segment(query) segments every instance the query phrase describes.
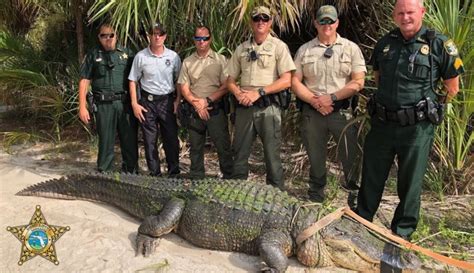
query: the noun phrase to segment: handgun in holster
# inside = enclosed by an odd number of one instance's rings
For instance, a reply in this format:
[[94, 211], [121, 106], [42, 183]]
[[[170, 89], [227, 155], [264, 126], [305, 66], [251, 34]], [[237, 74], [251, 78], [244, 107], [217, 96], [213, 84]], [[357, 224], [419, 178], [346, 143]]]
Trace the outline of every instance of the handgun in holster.
[[426, 100], [426, 114], [431, 123], [438, 125], [442, 123], [444, 117], [445, 111], [445, 104], [436, 102], [427, 97]]
[[87, 107], [90, 117], [89, 125], [91, 132], [91, 133], [95, 135], [97, 133], [96, 122], [96, 114], [98, 110], [97, 105], [95, 102], [93, 93], [92, 92], [88, 92], [86, 96]]
[[290, 89], [285, 89], [277, 94], [277, 97], [276, 97], [280, 107], [284, 110], [287, 110], [289, 107], [291, 100], [291, 94], [289, 90]]
[[185, 101], [182, 101], [178, 112], [178, 118], [180, 122], [180, 125], [185, 128], [188, 128], [190, 122], [191, 114], [192, 114], [191, 109], [192, 105]]

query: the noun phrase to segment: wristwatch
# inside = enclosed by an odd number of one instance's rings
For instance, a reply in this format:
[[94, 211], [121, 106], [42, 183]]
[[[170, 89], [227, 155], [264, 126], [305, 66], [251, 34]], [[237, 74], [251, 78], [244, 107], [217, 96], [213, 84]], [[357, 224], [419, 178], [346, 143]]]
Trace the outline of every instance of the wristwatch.
[[211, 106], [213, 104], [213, 100], [211, 98], [207, 97], [206, 96], [206, 100], [208, 104], [208, 106]]
[[336, 102], [338, 100], [337, 96], [333, 93], [331, 94], [330, 95], [332, 102]]
[[258, 92], [261, 97], [265, 96], [266, 94], [265, 90], [261, 87], [262, 88], [258, 88]]

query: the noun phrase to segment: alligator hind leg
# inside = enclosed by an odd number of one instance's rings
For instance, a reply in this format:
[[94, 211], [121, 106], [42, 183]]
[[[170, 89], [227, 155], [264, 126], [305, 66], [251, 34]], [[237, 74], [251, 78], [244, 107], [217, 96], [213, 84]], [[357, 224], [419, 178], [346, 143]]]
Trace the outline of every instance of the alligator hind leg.
[[147, 257], [154, 252], [156, 247], [158, 244], [158, 237], [166, 234], [172, 231], [178, 224], [185, 206], [185, 200], [174, 198], [167, 203], [165, 205], [159, 215], [153, 216], [148, 216], [139, 227], [136, 242], [137, 250], [136, 255], [142, 254]]
[[272, 230], [261, 235], [259, 239], [259, 252], [260, 256], [264, 261], [268, 267], [262, 269], [262, 271], [267, 272], [283, 272], [287, 269], [288, 265], [288, 257], [292, 252], [292, 241], [289, 235], [281, 231], [277, 230]]

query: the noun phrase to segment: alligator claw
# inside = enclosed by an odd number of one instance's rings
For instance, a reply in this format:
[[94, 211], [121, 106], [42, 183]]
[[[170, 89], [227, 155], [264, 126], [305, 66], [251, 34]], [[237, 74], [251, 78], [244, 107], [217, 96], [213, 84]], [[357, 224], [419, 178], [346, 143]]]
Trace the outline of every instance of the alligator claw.
[[141, 255], [145, 257], [147, 257], [154, 253], [159, 243], [159, 238], [157, 238], [142, 234], [138, 233], [136, 239], [136, 256]]
[[384, 247], [383, 253], [381, 259], [382, 265], [380, 266], [384, 268], [399, 269], [408, 269], [412, 270], [417, 269], [421, 266], [420, 260], [412, 253], [408, 251], [402, 249], [389, 243], [387, 243]]
[[277, 269], [266, 266], [264, 267], [260, 270], [260, 272], [265, 273], [279, 273], [279, 271]]

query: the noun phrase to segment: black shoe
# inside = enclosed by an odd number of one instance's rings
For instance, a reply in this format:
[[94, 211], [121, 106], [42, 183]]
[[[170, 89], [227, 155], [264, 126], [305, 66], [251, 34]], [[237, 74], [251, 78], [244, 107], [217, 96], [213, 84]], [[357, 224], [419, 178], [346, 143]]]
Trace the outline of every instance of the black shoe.
[[347, 204], [350, 209], [354, 211], [357, 209], [357, 205], [356, 200], [357, 202], [358, 191], [349, 191], [347, 200]]
[[320, 188], [318, 189], [311, 189], [308, 191], [309, 199], [313, 202], [321, 203], [324, 202], [325, 198], [324, 188]]
[[356, 182], [352, 181], [351, 181], [341, 184], [341, 186], [344, 190], [349, 191], [358, 191], [359, 189], [359, 187]]

